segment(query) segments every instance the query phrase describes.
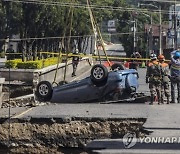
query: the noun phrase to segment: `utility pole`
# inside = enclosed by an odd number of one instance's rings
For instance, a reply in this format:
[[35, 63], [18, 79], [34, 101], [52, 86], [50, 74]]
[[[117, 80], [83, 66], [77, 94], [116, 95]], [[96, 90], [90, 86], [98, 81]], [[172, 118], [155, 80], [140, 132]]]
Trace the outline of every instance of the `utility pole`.
[[149, 56], [153, 49], [153, 27], [152, 23], [153, 25], [152, 18], [152, 13], [151, 15], [151, 20], [149, 32], [149, 55], [147, 56]]
[[162, 54], [162, 23], [161, 10], [161, 5], [159, 5], [159, 54]]
[[133, 46], [133, 50], [135, 53], [136, 49], [136, 22], [134, 18], [133, 25], [133, 36], [134, 40], [133, 43], [134, 41]]
[[[153, 32], [152, 34], [153, 30], [152, 31], [153, 27], [153, 23], [152, 12], [150, 15], [143, 13], [142, 14], [150, 18], [150, 27], [148, 29], [147, 33], [148, 37], [147, 42], [147, 46], [146, 57], [149, 57], [151, 52], [152, 52], [153, 48], [153, 36], [152, 38]], [[140, 3], [139, 6], [141, 5]]]
[[[140, 5], [144, 6], [148, 6], [156, 8], [159, 10], [159, 54], [162, 54], [162, 16], [161, 11], [162, 13], [161, 9], [161, 5], [159, 3], [159, 7], [156, 6], [152, 4], [138, 4], [138, 6], [142, 6]], [[149, 44], [150, 43], [149, 45], [151, 46], [149, 47], [151, 51], [152, 47], [151, 44], [152, 46], [152, 40], [150, 40]], [[152, 30], [150, 27], [150, 32]]]
[[177, 48], [177, 24], [176, 11], [176, 0], [174, 2], [174, 50], [178, 49]]

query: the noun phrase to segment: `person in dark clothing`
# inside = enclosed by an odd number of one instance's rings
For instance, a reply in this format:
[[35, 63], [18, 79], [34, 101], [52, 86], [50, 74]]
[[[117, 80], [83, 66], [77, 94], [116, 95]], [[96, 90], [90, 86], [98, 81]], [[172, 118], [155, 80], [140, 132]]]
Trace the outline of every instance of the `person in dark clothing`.
[[171, 53], [171, 65], [170, 69], [171, 75], [171, 103], [175, 103], [175, 88], [177, 84], [178, 97], [177, 95], [177, 102], [180, 103], [180, 51], [176, 50], [172, 52]]
[[[133, 60], [135, 59], [131, 60], [131, 62], [129, 68], [132, 69], [136, 69], [137, 71], [138, 65], [139, 67], [138, 60]], [[141, 58], [141, 56], [139, 52], [133, 52], [131, 56], [131, 58], [138, 58], [136, 59]]]
[[7, 55], [7, 60], [11, 60], [15, 59], [15, 55], [14, 54], [13, 55], [14, 51], [12, 43], [6, 51], [6, 53], [10, 53]]
[[[77, 68], [80, 58], [78, 55], [79, 51], [80, 50], [76, 49], [72, 58], [72, 64], [73, 68], [72, 77], [76, 76], [76, 72]], [[78, 56], [75, 56], [76, 55]]]

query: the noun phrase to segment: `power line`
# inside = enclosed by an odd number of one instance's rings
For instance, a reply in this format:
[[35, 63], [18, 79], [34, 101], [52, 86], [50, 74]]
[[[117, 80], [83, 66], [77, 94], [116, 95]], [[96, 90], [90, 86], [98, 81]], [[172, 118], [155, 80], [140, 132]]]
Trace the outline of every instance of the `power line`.
[[[76, 3], [72, 3], [56, 2], [43, 1], [31, 0], [26, 1], [22, 0], [5, 0], [6, 2], [21, 3], [32, 4], [43, 5], [58, 6], [67, 7], [82, 8], [86, 9], [89, 7], [85, 4]], [[149, 9], [133, 8], [118, 7], [110, 6], [105, 6], [93, 5], [88, 6], [92, 9], [110, 10], [126, 11], [130, 11], [133, 12], [131, 11], [145, 12], [145, 13], [149, 12]], [[161, 10], [161, 13], [171, 14], [174, 12], [170, 12], [166, 10]], [[159, 13], [159, 10], [155, 9], [151, 9], [151, 12], [158, 13]], [[169, 1], [172, 3], [173, 3], [173, 1]], [[180, 3], [180, 2], [178, 3], [179, 5]]]
[[[40, 38], [36, 37], [28, 38], [12, 39], [9, 39], [9, 41], [15, 41], [13, 42], [24, 41], [37, 40], [41, 40], [54, 39], [58, 39], [69, 38], [73, 38], [88, 37], [92, 37], [95, 35], [85, 35], [81, 36], [72, 36], [58, 37], [38, 37]], [[130, 35], [134, 33], [132, 32], [127, 32], [125, 33], [120, 33], [106, 34], [102, 34], [103, 36], [114, 35]], [[137, 32], [137, 34], [144, 34], [144, 32]], [[4, 41], [7, 39], [0, 39], [0, 41]]]
[[167, 3], [174, 3], [172, 4], [176, 3], [174, 4], [180, 4], [180, 2], [175, 1], [177, 2], [174, 1], [174, 0], [144, 0], [142, 1], [149, 2], [154, 2]]

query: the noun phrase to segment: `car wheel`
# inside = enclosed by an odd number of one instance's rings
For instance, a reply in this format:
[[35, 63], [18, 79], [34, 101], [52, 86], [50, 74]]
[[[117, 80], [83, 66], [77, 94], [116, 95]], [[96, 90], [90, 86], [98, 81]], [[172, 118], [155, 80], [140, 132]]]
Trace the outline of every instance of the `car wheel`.
[[52, 89], [52, 85], [47, 81], [42, 81], [37, 85], [35, 94], [38, 100], [41, 101], [49, 101], [51, 99], [53, 90]]
[[91, 77], [92, 81], [97, 83], [98, 81], [98, 83], [106, 80], [108, 75], [108, 71], [106, 67], [104, 65], [98, 64], [94, 66], [93, 66], [91, 70]]
[[118, 63], [116, 63], [112, 65], [111, 68], [113, 71], [118, 70], [124, 70], [125, 69], [123, 65]]

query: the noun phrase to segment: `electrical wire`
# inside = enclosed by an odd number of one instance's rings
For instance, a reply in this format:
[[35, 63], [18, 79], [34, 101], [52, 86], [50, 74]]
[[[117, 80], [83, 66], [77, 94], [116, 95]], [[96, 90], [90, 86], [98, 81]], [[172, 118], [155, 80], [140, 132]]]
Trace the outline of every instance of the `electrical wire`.
[[180, 4], [180, 2], [179, 2], [172, 0], [143, 0], [146, 1], [150, 2], [148, 1], [154, 2], [167, 3], [174, 3], [172, 4], [176, 3], [174, 4]]
[[[67, 7], [82, 8], [87, 9], [88, 7], [86, 4], [75, 3], [71, 3], [55, 2], [44, 1], [30, 0], [26, 1], [22, 0], [6, 0], [7, 2], [20, 3], [32, 4], [43, 5], [61, 6]], [[147, 13], [148, 12], [159, 13], [160, 10], [156, 9], [150, 9], [134, 8], [118, 7], [111, 6], [107, 6], [93, 5], [92, 4], [89, 6], [92, 9], [110, 10], [127, 11], [135, 11]], [[172, 14], [173, 12], [173, 11], [161, 10], [161, 13], [168, 14]], [[172, 1], [167, 1], [169, 3], [173, 3], [174, 5], [174, 2]], [[180, 2], [176, 2], [176, 4], [180, 4]], [[158, 2], [157, 0], [156, 2]]]
[[[53, 5], [60, 6], [73, 7], [84, 8], [88, 9], [88, 8], [87, 4], [72, 3], [56, 2], [43, 1], [31, 0], [5, 0], [6, 2], [23, 3], [31, 4], [44, 5]], [[135, 11], [140, 13], [143, 12], [147, 13], [151, 11], [151, 12], [155, 13], [159, 13], [160, 10], [147, 9], [135, 8], [128, 8], [120, 7], [106, 6], [92, 5], [92, 4], [89, 6], [92, 10], [92, 8], [97, 9], [117, 10], [122, 11]], [[15, 39], [11, 39], [11, 41], [14, 41], [29, 40], [27, 39], [32, 40], [32, 39], [35, 40], [52, 39], [59, 39], [64, 37], [42, 37], [40, 38], [27, 38]], [[172, 14], [176, 13], [173, 11], [161, 10], [161, 13]], [[72, 37], [70, 38], [77, 37], [75, 38], [81, 37], [85, 37], [83, 36], [66, 36], [66, 38]], [[127, 33], [120, 33], [117, 35], [126, 35]], [[88, 37], [93, 36], [91, 35], [85, 35]], [[4, 39], [0, 39], [0, 41], [4, 41]], [[169, 1], [172, 2], [174, 1]], [[177, 10], [176, 12], [178, 12]], [[130, 34], [129, 32], [128, 34]]]
[[[37, 37], [27, 38], [13, 39], [9, 39], [9, 41], [16, 42], [22, 41], [37, 40], [43, 40], [52, 39], [56, 39], [71, 38], [75, 38], [88, 37], [92, 37], [95, 35], [80, 35], [82, 36], [78, 35], [76, 36], [69, 36], [55, 37]], [[120, 33], [106, 34], [102, 34], [103, 36], [107, 36], [111, 35], [115, 36], [113, 35], [130, 35], [134, 33], [132, 32], [128, 32], [124, 33]], [[137, 32], [137, 34], [144, 34], [144, 32]], [[0, 42], [7, 40], [5, 39], [0, 39]]]

